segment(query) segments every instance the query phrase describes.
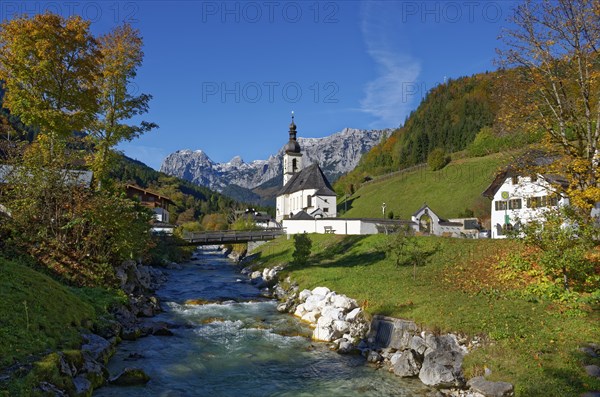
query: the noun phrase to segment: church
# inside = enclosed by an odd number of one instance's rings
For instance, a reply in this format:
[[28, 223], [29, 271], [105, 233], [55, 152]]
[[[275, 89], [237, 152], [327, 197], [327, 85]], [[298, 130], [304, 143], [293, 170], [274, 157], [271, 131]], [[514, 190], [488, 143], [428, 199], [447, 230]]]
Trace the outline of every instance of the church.
[[335, 218], [337, 214], [336, 194], [320, 167], [315, 163], [303, 168], [303, 157], [300, 146], [296, 137], [296, 128], [293, 112], [292, 119], [289, 129], [289, 140], [284, 147], [283, 166], [283, 188], [277, 193], [276, 204], [276, 219], [278, 223], [284, 220], [307, 220], [323, 218]]

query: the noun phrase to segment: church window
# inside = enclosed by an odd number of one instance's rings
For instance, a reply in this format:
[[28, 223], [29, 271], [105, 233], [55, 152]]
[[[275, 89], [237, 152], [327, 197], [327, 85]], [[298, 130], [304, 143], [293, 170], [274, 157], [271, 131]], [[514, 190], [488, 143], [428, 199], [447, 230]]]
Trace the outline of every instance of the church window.
[[297, 161], [298, 160], [294, 159], [292, 161], [292, 171], [295, 172], [296, 172], [297, 168]]
[[325, 207], [324, 209], [323, 207], [323, 212], [328, 213], [329, 212], [329, 208]]
[[312, 196], [308, 195], [310, 196], [307, 196], [307, 207], [312, 207]]

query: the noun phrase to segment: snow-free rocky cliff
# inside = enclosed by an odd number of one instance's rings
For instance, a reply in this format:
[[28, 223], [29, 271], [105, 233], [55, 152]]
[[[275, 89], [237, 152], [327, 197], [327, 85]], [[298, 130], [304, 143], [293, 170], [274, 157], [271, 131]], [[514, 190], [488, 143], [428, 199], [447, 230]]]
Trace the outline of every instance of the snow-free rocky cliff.
[[[283, 148], [277, 154], [270, 156], [268, 160], [257, 160], [246, 164], [238, 155], [226, 163], [215, 163], [201, 150], [192, 151], [187, 149], [172, 153], [164, 160], [160, 170], [164, 173], [182, 178], [217, 191], [222, 191], [231, 185], [236, 185], [248, 189], [252, 189], [282, 174]], [[323, 138], [297, 138], [303, 154], [303, 163], [305, 167], [317, 161], [329, 179], [333, 180], [355, 168], [363, 154], [381, 141], [382, 135], [390, 130], [363, 130], [346, 128], [340, 132]]]

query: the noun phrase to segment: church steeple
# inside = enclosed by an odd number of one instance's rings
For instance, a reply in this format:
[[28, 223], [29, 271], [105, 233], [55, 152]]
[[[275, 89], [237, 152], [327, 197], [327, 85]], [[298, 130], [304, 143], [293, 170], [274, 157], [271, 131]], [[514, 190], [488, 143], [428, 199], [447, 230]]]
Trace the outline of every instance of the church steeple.
[[300, 146], [297, 140], [297, 128], [294, 121], [294, 112], [292, 112], [291, 121], [289, 128], [289, 142], [284, 146], [283, 177], [283, 184], [285, 186], [291, 177], [302, 169], [302, 155]]
[[297, 141], [296, 136], [297, 132], [296, 130], [297, 128], [294, 121], [294, 112], [292, 112], [291, 121], [291, 123], [289, 127], [289, 140], [287, 144], [285, 145], [284, 149], [286, 153], [300, 153], [300, 146]]

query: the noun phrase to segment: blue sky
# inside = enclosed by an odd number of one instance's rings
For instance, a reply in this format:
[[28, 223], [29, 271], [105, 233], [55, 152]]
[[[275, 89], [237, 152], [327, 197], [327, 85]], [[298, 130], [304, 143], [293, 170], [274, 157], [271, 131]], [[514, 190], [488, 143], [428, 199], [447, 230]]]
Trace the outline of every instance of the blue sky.
[[119, 147], [127, 155], [158, 169], [165, 156], [179, 149], [203, 149], [214, 161], [225, 162], [238, 154], [246, 161], [267, 158], [286, 143], [291, 110], [295, 111], [299, 137], [322, 137], [346, 128], [391, 128], [399, 126], [428, 90], [446, 78], [453, 78], [494, 69], [495, 48], [499, 45], [497, 38], [514, 3], [510, 1], [255, 1], [95, 1], [38, 2], [0, 1], [1, 18], [6, 19], [17, 13], [36, 13], [48, 9], [66, 16], [77, 14], [92, 20], [94, 33], [104, 33], [123, 20], [129, 21], [144, 37], [145, 60], [132, 89], [153, 95], [150, 112], [142, 118], [157, 123], [160, 128]]

